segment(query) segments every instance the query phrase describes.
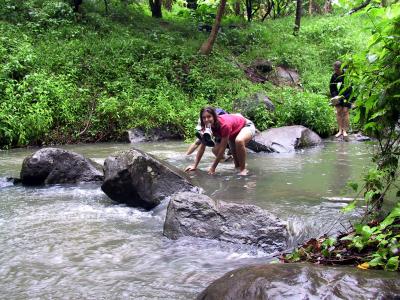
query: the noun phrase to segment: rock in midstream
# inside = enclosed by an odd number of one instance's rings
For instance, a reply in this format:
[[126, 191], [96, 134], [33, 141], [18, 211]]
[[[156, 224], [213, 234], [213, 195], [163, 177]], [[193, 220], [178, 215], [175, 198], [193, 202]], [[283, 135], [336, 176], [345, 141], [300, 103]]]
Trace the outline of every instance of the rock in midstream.
[[253, 140], [251, 140], [247, 146], [250, 149], [256, 152], [290, 152], [302, 148], [319, 145], [322, 143], [322, 139], [316, 133], [309, 129], [301, 125], [294, 125], [292, 126], [287, 126], [276, 128], [271, 128], [262, 132], [256, 134]]
[[164, 235], [172, 239], [177, 239], [181, 237], [188, 236], [211, 239], [216, 239], [221, 241], [245, 244], [260, 247], [265, 251], [269, 253], [274, 253], [277, 251], [281, 251], [287, 248], [288, 232], [286, 223], [280, 220], [280, 219], [257, 206], [231, 203], [220, 201], [216, 201], [205, 195], [188, 192], [176, 193], [172, 198], [168, 206], [166, 218], [164, 226]]
[[78, 153], [57, 148], [44, 148], [37, 151], [24, 159], [20, 173], [21, 183], [25, 185], [59, 184], [64, 183], [74, 183], [96, 181], [102, 181], [103, 177], [102, 166]]
[[135, 207], [141, 207], [149, 210], [158, 205], [163, 199], [181, 191], [193, 191], [198, 192], [201, 190], [192, 184], [187, 174], [172, 166], [165, 162], [159, 160], [151, 155], [136, 149], [132, 149], [123, 151], [110, 156], [104, 161], [104, 170], [105, 178], [101, 188], [112, 200]]

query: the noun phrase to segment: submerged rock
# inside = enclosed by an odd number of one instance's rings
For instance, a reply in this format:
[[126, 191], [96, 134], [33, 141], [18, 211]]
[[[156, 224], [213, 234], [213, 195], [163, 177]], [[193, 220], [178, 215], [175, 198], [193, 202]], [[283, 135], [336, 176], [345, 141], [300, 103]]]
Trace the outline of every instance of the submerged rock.
[[238, 299], [243, 300], [266, 299], [397, 299], [400, 294], [400, 278], [396, 272], [372, 271], [363, 271], [347, 267], [328, 267], [306, 264], [269, 264], [242, 268], [229, 272], [209, 285], [197, 298], [197, 300], [228, 300]]
[[295, 125], [293, 126], [288, 126], [276, 128], [272, 128], [257, 134], [253, 140], [247, 145], [248, 148], [256, 152], [279, 152], [277, 153], [285, 152], [289, 152], [293, 151], [297, 149], [318, 145], [322, 143], [322, 139], [316, 133], [309, 129], [301, 125]]
[[20, 180], [16, 178], [13, 178], [9, 177], [5, 178], [0, 177], [0, 189], [6, 187], [13, 186], [15, 184], [20, 183]]
[[359, 142], [371, 141], [371, 138], [360, 133], [356, 133], [355, 135], [354, 133], [354, 139]]
[[257, 206], [229, 203], [214, 200], [205, 195], [186, 192], [175, 194], [169, 203], [164, 227], [164, 235], [172, 239], [176, 239], [186, 236], [221, 240], [221, 241], [245, 244], [260, 247], [267, 252], [271, 253], [285, 249], [287, 246], [288, 233], [286, 224], [276, 217]]
[[142, 207], [146, 209], [151, 209], [158, 205], [164, 198], [172, 195], [176, 192], [194, 190], [198, 189], [193, 186], [189, 178], [185, 173], [166, 163], [160, 161], [151, 155], [136, 149], [129, 150], [120, 152], [108, 157], [104, 163], [104, 168], [105, 180], [101, 187], [104, 192], [113, 200], [122, 203], [135, 207]]
[[21, 182], [24, 185], [60, 184], [63, 183], [74, 183], [96, 181], [103, 181], [103, 174], [101, 165], [77, 153], [57, 148], [44, 148], [34, 153], [30, 156], [25, 158], [23, 162], [20, 174]]

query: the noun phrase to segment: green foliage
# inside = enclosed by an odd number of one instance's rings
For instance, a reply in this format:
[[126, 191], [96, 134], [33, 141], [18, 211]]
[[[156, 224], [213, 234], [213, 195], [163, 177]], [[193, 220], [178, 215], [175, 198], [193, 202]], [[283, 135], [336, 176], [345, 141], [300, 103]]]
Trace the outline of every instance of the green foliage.
[[32, 68], [35, 54], [29, 37], [19, 30], [4, 23], [0, 23], [0, 31], [2, 34], [0, 38], [0, 79], [5, 81], [12, 79], [19, 80], [29, 73]]
[[300, 250], [296, 248], [294, 251], [286, 256], [287, 259], [292, 262], [297, 262], [301, 260], [302, 258], [302, 256], [300, 252], [298, 251]]
[[196, 23], [213, 25], [212, 24], [214, 23], [215, 15], [219, 3], [218, 1], [202, 0], [198, 0], [197, 3], [197, 9], [193, 10], [190, 11], [192, 16], [196, 21]]
[[360, 264], [357, 266], [363, 269], [374, 268], [381, 268], [390, 271], [399, 271], [400, 206], [399, 202], [381, 222], [372, 222], [368, 224], [361, 223], [354, 226], [354, 231], [349, 234], [341, 236], [337, 238], [324, 236], [319, 239], [311, 239], [304, 245], [296, 249], [291, 253], [283, 256], [282, 260], [291, 262], [302, 261], [307, 261], [325, 264], [342, 264], [348, 260]]
[[364, 178], [364, 195], [367, 205], [368, 213], [381, 208], [385, 195], [398, 177], [398, 164], [400, 152], [400, 146], [398, 142], [400, 134], [397, 128], [400, 115], [400, 82], [399, 78], [400, 70], [400, 4], [396, 3], [387, 8], [376, 8], [368, 10], [365, 15], [371, 19], [372, 33], [367, 49], [357, 54], [347, 58], [348, 73], [357, 96], [355, 121], [360, 123], [366, 132], [378, 139], [378, 150], [375, 154], [373, 160], [376, 164]]
[[321, 244], [321, 251], [322, 255], [326, 257], [330, 257], [332, 253], [332, 252], [335, 248], [336, 238], [332, 237], [328, 238], [326, 238]]
[[71, 22], [74, 17], [71, 6], [68, 2], [61, 0], [28, 0], [24, 1], [0, 0], [0, 14], [6, 21], [19, 21], [33, 30], [42, 30], [56, 26], [65, 25]]
[[369, 43], [369, 47], [364, 51], [350, 58], [348, 65], [351, 72], [349, 73], [357, 92], [358, 96], [356, 103], [358, 108], [357, 113], [357, 119], [364, 124], [366, 130], [371, 134], [385, 138], [391, 138], [386, 134], [391, 134], [391, 129], [397, 125], [400, 109], [400, 82], [399, 78], [400, 68], [400, 61], [399, 57], [400, 49], [400, 4], [394, 4], [386, 10], [382, 8], [371, 10], [368, 14], [373, 20], [374, 27], [372, 36]]
[[269, 94], [274, 103], [277, 103], [275, 115], [276, 119], [276, 126], [293, 125], [303, 125], [313, 130], [322, 136], [327, 136], [333, 133], [336, 126], [335, 115], [332, 107], [329, 106], [327, 98], [323, 96], [307, 92], [302, 92], [296, 91], [290, 88], [285, 88], [280, 90], [276, 90]]
[[355, 232], [342, 238], [342, 240], [350, 241], [349, 248], [356, 248], [359, 252], [372, 247], [375, 249], [372, 254], [369, 255], [367, 260], [370, 267], [380, 267], [390, 271], [395, 271], [399, 270], [399, 264], [398, 260], [400, 231], [399, 229], [400, 225], [400, 204], [398, 203], [396, 207], [394, 207], [390, 213], [385, 219], [375, 226], [372, 226], [360, 224], [355, 226]]
[[[129, 127], [149, 128], [168, 126], [181, 135], [187, 137], [192, 135], [199, 109], [205, 105], [215, 105], [232, 112], [235, 99], [263, 90], [274, 102], [284, 100], [288, 105], [281, 105], [275, 114], [268, 113], [261, 105], [253, 107], [250, 116], [260, 130], [275, 126], [292, 124], [299, 122], [326, 136], [332, 131], [333, 122], [331, 109], [323, 104], [321, 109], [317, 104], [323, 97], [312, 93], [326, 94], [331, 62], [319, 55], [317, 50], [329, 48], [329, 45], [310, 47], [310, 52], [296, 50], [309, 46], [318, 35], [295, 39], [291, 38], [292, 18], [278, 20], [273, 24], [245, 24], [239, 17], [229, 16], [224, 20], [213, 55], [208, 57], [197, 56], [197, 51], [206, 37], [205, 33], [197, 31], [197, 21], [214, 13], [217, 2], [202, 2], [195, 23], [189, 14], [173, 15], [185, 9], [183, 4], [175, 3], [173, 12], [164, 14], [165, 20], [155, 20], [145, 15], [146, 6], [140, 6], [134, 1], [110, 1], [107, 16], [103, 1], [84, 1], [81, 8], [82, 14], [76, 15], [72, 12], [70, 0], [34, 0], [22, 1], [0, 0], [0, 120], [0, 147], [19, 146], [44, 142], [57, 143], [84, 141], [115, 140]], [[277, 88], [270, 85], [255, 85], [248, 80], [239, 65], [245, 65], [259, 57], [270, 59], [275, 66], [283, 62], [300, 70], [305, 91], [292, 89], [282, 92]], [[300, 100], [301, 110], [307, 118], [292, 115], [300, 106], [295, 105]], [[353, 24], [347, 19], [341, 21], [346, 28]], [[334, 32], [346, 34], [345, 30]], [[355, 17], [355, 23], [361, 21]]]
[[[366, 15], [371, 18], [372, 30], [372, 35], [367, 49], [347, 58], [348, 73], [357, 96], [355, 121], [360, 123], [369, 134], [373, 135], [378, 139], [377, 150], [373, 158], [376, 165], [367, 172], [363, 179], [364, 184], [360, 191], [364, 196], [366, 207], [366, 218], [376, 217], [383, 207], [383, 201], [393, 185], [397, 183], [399, 178], [398, 169], [400, 150], [400, 134], [398, 130], [400, 111], [399, 100], [400, 82], [399, 78], [400, 70], [400, 4], [396, 3], [386, 8], [378, 8], [366, 10]], [[363, 255], [364, 263], [358, 266], [362, 268], [382, 268], [389, 271], [399, 271], [400, 203], [396, 201], [396, 205], [383, 220], [366, 223], [364, 219], [361, 223], [354, 226], [355, 231], [339, 239], [342, 244], [336, 243], [335, 247], [344, 246], [340, 255], [345, 255], [353, 249]], [[343, 211], [349, 211], [355, 208], [357, 202], [353, 201]], [[358, 185], [349, 182], [349, 187], [356, 191], [359, 189]], [[323, 257], [330, 253], [321, 251]], [[396, 197], [400, 194], [397, 190]], [[328, 245], [332, 244], [328, 241]]]

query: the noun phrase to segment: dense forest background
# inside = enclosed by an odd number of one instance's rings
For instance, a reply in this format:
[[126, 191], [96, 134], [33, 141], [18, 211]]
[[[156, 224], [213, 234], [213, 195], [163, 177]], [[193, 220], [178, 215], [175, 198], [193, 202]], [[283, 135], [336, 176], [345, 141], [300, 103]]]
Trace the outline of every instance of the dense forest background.
[[[0, 144], [2, 148], [31, 145], [119, 140], [127, 128], [168, 128], [182, 137], [192, 137], [199, 108], [205, 105], [215, 105], [230, 111], [239, 111], [246, 106], [245, 114], [254, 120], [260, 130], [275, 126], [303, 124], [325, 137], [335, 130], [334, 110], [328, 106], [328, 84], [334, 61], [346, 54], [355, 53], [365, 47], [369, 32], [362, 30], [368, 22], [366, 16], [346, 13], [357, 4], [333, 6], [331, 2], [311, 1], [302, 3], [301, 26], [293, 30], [297, 3], [284, 0], [268, 0], [227, 2], [217, 39], [210, 55], [199, 55], [199, 48], [209, 36], [217, 11], [218, 1], [187, 2], [183, 1], [166, 1], [156, 14], [158, 4], [125, 0], [92, 0], [78, 1], [56, 0], [34, 0], [22, 1], [0, 0]], [[278, 66], [296, 70], [301, 77], [298, 86], [284, 86], [262, 81], [250, 80], [247, 72], [255, 61], [267, 61], [274, 69]], [[275, 113], [267, 112], [262, 103], [248, 104], [261, 93], [269, 97], [276, 106]]]

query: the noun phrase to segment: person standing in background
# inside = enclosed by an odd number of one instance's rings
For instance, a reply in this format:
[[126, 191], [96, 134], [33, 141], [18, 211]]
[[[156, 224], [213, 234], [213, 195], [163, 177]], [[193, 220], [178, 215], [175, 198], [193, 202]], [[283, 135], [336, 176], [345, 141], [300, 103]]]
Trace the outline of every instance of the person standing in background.
[[331, 77], [330, 82], [330, 86], [331, 104], [335, 106], [336, 110], [336, 116], [339, 130], [335, 137], [339, 137], [342, 135], [347, 138], [348, 134], [347, 132], [349, 127], [349, 110], [351, 107], [352, 87], [345, 87], [344, 81], [345, 77], [344, 70], [342, 70], [340, 61], [336, 61], [333, 65], [334, 72]]

